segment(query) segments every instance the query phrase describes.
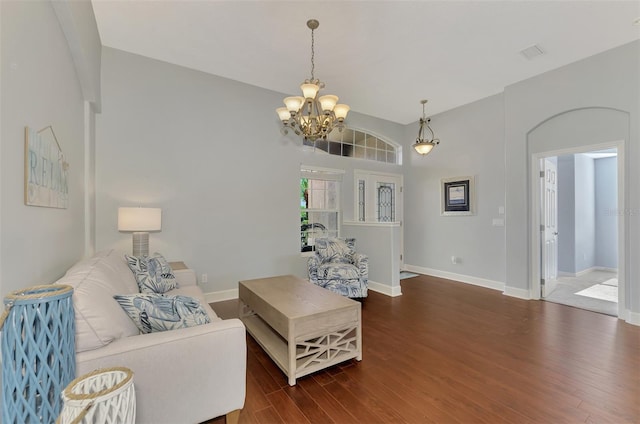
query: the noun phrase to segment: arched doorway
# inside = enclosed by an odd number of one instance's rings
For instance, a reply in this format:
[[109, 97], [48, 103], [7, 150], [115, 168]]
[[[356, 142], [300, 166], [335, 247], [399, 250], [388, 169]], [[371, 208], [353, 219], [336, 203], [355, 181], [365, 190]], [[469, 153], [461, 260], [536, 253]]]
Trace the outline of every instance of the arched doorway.
[[608, 149], [615, 149], [617, 156], [617, 206], [607, 212], [602, 210], [596, 212], [614, 214], [617, 221], [617, 247], [618, 299], [618, 317], [625, 311], [625, 294], [627, 270], [625, 258], [625, 250], [627, 233], [624, 214], [615, 213], [625, 209], [625, 148], [628, 137], [628, 127], [629, 117], [626, 112], [607, 108], [584, 108], [569, 111], [553, 116], [534, 127], [527, 135], [527, 149], [530, 167], [529, 180], [529, 191], [531, 209], [529, 215], [531, 267], [531, 277], [530, 284], [532, 296], [537, 299], [543, 298], [543, 288], [550, 282], [545, 280], [549, 241], [548, 228], [548, 211], [545, 207], [545, 203], [550, 203], [545, 185], [547, 174], [545, 167], [545, 158], [579, 154], [591, 151], [600, 151]]

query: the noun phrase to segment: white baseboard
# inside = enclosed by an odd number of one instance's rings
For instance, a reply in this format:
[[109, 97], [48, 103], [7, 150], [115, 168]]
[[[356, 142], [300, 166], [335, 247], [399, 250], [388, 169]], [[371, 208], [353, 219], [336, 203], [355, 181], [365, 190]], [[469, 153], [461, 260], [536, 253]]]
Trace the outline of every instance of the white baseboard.
[[640, 326], [640, 313], [636, 312], [633, 312], [626, 310], [624, 320], [628, 323], [633, 325]]
[[595, 267], [596, 270], [604, 271], [618, 274], [618, 269], [616, 268], [598, 267]]
[[211, 303], [229, 300], [236, 299], [239, 297], [238, 288], [220, 291], [205, 293], [205, 299], [207, 303]]
[[387, 296], [394, 297], [402, 295], [401, 288], [400, 286], [393, 287], [383, 284], [369, 280], [368, 283], [368, 289], [385, 295]]
[[616, 268], [612, 268], [596, 266], [581, 271], [577, 273], [568, 272], [562, 271], [558, 271], [558, 276], [561, 277], [578, 277], [592, 271], [602, 271], [614, 273], [618, 274], [618, 269]]
[[408, 271], [426, 275], [448, 279], [465, 283], [495, 290], [504, 291], [505, 289], [505, 284], [497, 281], [455, 273], [405, 264], [405, 269]]
[[[205, 299], [207, 303], [211, 303], [235, 299], [239, 298], [238, 289], [227, 290], [205, 293]], [[387, 285], [371, 281], [370, 280], [368, 289], [391, 297], [394, 297], [402, 295], [401, 288], [400, 286], [395, 287], [391, 287]]]
[[610, 268], [597, 266], [594, 266], [578, 272], [572, 275], [572, 276], [579, 277], [584, 275], [590, 272], [597, 271], [602, 271], [616, 273], [618, 272], [618, 270], [614, 268]]
[[595, 267], [591, 267], [586, 269], [585, 269], [581, 271], [575, 273], [575, 276], [578, 277], [579, 277], [588, 273], [596, 270], [596, 268]]
[[508, 286], [505, 286], [504, 289], [503, 294], [508, 296], [526, 300], [531, 300], [532, 298], [528, 289], [516, 288]]

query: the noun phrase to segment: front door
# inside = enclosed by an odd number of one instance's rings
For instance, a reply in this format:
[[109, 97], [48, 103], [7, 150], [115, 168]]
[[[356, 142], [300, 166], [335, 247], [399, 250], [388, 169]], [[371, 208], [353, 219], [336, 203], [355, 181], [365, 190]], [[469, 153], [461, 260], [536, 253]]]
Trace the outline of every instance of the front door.
[[541, 231], [543, 232], [542, 243], [542, 267], [541, 296], [546, 297], [556, 288], [557, 284], [558, 233], [557, 226], [557, 165], [548, 158], [544, 158], [544, 170], [541, 176], [543, 178], [542, 191]]

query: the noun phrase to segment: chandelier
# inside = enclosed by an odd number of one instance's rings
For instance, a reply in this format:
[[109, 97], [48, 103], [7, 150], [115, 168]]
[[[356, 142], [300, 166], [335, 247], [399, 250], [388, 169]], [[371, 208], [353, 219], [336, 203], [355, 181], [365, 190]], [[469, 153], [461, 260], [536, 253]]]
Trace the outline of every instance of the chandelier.
[[[417, 153], [422, 155], [426, 155], [431, 152], [434, 147], [440, 143], [440, 140], [436, 138], [433, 131], [429, 125], [430, 121], [430, 118], [426, 118], [425, 111], [425, 105], [427, 102], [427, 100], [421, 100], [423, 111], [423, 115], [419, 121], [420, 126], [419, 127], [418, 138], [417, 136], [416, 142], [413, 146]], [[425, 138], [425, 127], [430, 133], [430, 138]]]
[[276, 108], [276, 111], [283, 125], [282, 132], [287, 135], [289, 127], [298, 135], [302, 135], [305, 140], [314, 141], [318, 139], [326, 139], [328, 135], [334, 128], [343, 129], [345, 119], [350, 107], [345, 104], [337, 104], [338, 96], [328, 95], [319, 96], [319, 91], [324, 88], [324, 83], [314, 77], [315, 64], [314, 59], [314, 31], [320, 25], [318, 20], [312, 19], [307, 21], [307, 26], [311, 31], [311, 78], [304, 81], [300, 87], [304, 96], [285, 97], [284, 101], [285, 107]]

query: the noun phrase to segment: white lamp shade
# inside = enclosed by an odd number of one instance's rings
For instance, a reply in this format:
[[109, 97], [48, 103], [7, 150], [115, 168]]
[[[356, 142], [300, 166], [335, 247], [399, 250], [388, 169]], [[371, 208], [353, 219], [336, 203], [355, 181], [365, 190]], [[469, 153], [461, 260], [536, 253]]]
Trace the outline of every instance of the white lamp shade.
[[323, 112], [329, 112], [333, 110], [338, 100], [338, 96], [332, 95], [326, 95], [322, 96], [318, 99], [321, 105]]
[[284, 99], [284, 102], [288, 111], [294, 113], [298, 112], [300, 109], [304, 101], [304, 98], [299, 96], [291, 96], [293, 97], [288, 97]]
[[145, 232], [152, 231], [161, 231], [161, 208], [121, 207], [120, 207], [118, 210], [118, 230], [121, 231]]
[[336, 104], [334, 108], [334, 112], [337, 119], [345, 119], [350, 109], [349, 105], [343, 104]]
[[291, 117], [291, 115], [289, 111], [286, 107], [279, 107], [281, 108], [277, 108], [276, 111], [278, 115], [280, 120], [284, 121], [288, 121]]
[[305, 83], [300, 86], [300, 87], [303, 93], [304, 98], [307, 99], [314, 99], [319, 90], [319, 86], [315, 84]]
[[413, 146], [417, 153], [424, 155], [428, 154], [434, 147], [436, 143], [430, 142], [420, 142], [413, 145]]

